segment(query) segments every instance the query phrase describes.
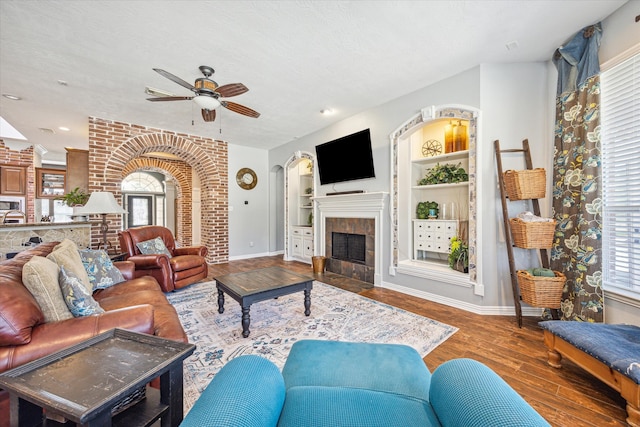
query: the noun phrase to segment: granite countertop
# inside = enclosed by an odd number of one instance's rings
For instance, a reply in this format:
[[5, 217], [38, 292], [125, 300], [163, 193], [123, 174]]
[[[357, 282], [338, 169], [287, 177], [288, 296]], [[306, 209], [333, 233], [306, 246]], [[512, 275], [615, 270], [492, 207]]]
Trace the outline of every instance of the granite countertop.
[[78, 226], [91, 225], [94, 221], [70, 221], [66, 222], [48, 222], [26, 223], [16, 223], [0, 224], [0, 228], [23, 228], [46, 227], [55, 227], [66, 228], [74, 226]]

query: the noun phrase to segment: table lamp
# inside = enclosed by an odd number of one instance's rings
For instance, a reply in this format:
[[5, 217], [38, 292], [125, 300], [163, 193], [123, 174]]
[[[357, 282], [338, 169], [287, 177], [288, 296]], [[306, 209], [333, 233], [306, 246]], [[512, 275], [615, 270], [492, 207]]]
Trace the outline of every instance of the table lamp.
[[116, 201], [114, 195], [110, 192], [94, 192], [90, 194], [89, 199], [85, 205], [79, 209], [79, 213], [88, 215], [97, 214], [102, 216], [102, 221], [100, 228], [102, 232], [103, 240], [98, 249], [103, 249], [109, 252], [109, 248], [114, 249], [107, 240], [108, 225], [105, 217], [109, 214], [120, 214], [127, 213]]

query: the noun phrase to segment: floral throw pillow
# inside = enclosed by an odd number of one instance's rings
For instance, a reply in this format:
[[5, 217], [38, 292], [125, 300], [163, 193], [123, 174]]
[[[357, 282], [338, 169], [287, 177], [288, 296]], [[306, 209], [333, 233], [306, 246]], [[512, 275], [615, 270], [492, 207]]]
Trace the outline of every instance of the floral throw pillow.
[[104, 289], [126, 280], [118, 268], [114, 266], [107, 253], [103, 250], [94, 250], [87, 249], [78, 251], [83, 265], [86, 271], [93, 290]]
[[88, 316], [95, 314], [104, 313], [104, 311], [88, 292], [81, 280], [70, 271], [67, 271], [64, 266], [60, 266], [59, 283], [65, 303], [74, 317]]
[[166, 247], [163, 240], [159, 237], [156, 238], [149, 240], [137, 243], [136, 245], [142, 254], [166, 254], [169, 258], [173, 257], [169, 251]]

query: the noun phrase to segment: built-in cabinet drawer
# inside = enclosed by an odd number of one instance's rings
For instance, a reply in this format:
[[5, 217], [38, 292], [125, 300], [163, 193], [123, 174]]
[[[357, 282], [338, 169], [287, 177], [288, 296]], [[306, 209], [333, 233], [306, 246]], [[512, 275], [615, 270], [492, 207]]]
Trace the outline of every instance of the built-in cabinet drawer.
[[292, 246], [291, 251], [292, 256], [300, 258], [301, 260], [310, 261], [313, 254], [313, 227], [291, 227], [291, 242]]
[[420, 259], [418, 251], [429, 251], [439, 253], [450, 253], [450, 240], [457, 235], [457, 221], [441, 220], [419, 220], [417, 219], [413, 221], [413, 226], [414, 259]]

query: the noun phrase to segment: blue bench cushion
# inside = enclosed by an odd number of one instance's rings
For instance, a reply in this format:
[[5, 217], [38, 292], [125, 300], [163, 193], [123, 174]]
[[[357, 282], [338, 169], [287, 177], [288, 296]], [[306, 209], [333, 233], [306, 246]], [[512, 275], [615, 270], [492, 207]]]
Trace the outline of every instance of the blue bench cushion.
[[416, 350], [408, 346], [393, 344], [380, 344], [309, 340], [295, 342], [292, 347], [283, 370], [283, 375], [287, 392], [293, 387], [306, 386], [340, 387], [373, 390], [392, 393], [428, 402], [429, 397], [430, 373], [424, 362]]
[[640, 384], [640, 327], [632, 325], [619, 325], [570, 321], [544, 321], [538, 323], [542, 328], [547, 330], [559, 337], [613, 369], [632, 379], [635, 383]]
[[431, 427], [441, 426], [428, 402], [393, 394], [359, 389], [335, 387], [299, 386], [288, 389], [284, 407], [277, 427], [338, 427], [342, 426], [347, 427], [406, 427], [410, 426]]

